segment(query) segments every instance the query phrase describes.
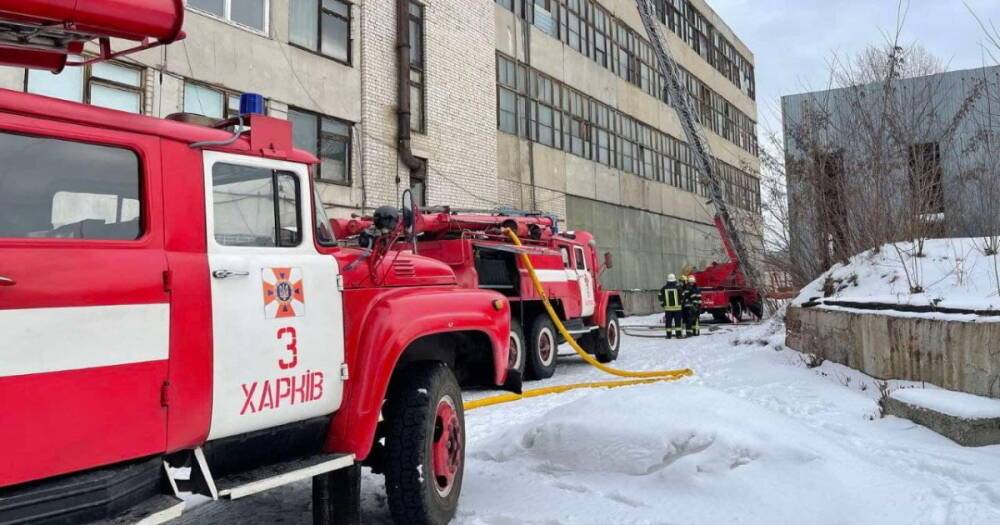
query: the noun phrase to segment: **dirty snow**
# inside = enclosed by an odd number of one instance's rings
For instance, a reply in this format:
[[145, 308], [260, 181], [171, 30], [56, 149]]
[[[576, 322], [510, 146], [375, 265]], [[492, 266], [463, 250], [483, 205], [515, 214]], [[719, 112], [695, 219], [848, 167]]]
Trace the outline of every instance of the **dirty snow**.
[[[735, 328], [708, 326], [703, 337], [678, 341], [624, 336], [618, 366], [629, 369], [693, 368], [697, 376], [683, 381], [612, 390], [583, 390], [467, 412], [469, 455], [456, 525], [581, 524], [856, 524], [1000, 524], [1000, 447], [965, 448], [907, 420], [878, 416], [879, 383], [856, 371], [829, 362], [810, 369], [806, 357], [783, 347], [783, 326], [779, 323]], [[310, 484], [300, 483], [241, 501], [205, 504], [186, 513], [179, 523], [310, 523]], [[366, 472], [363, 489], [364, 523], [391, 524], [381, 477]], [[607, 378], [575, 357], [562, 358], [555, 378], [528, 386], [542, 386]], [[624, 325], [657, 325], [656, 317], [625, 319]], [[490, 392], [469, 392], [467, 398], [482, 397]], [[894, 382], [889, 388], [914, 385]]]
[[1000, 418], [1000, 400], [978, 396], [966, 393], [934, 388], [906, 388], [894, 391], [890, 394], [892, 398], [905, 403], [963, 419], [979, 419]]
[[[839, 263], [819, 278], [805, 287], [793, 303], [800, 304], [816, 299], [944, 307], [972, 310], [1000, 310], [1000, 285], [998, 281], [1000, 262], [997, 255], [985, 255], [983, 238], [956, 238], [952, 239], [930, 239], [924, 242], [923, 257], [914, 256], [917, 251], [909, 242], [883, 246], [878, 252], [868, 251], [851, 258], [848, 264]], [[829, 278], [834, 284], [834, 294], [824, 298], [824, 285]], [[923, 292], [912, 292], [910, 287], [919, 287]]]

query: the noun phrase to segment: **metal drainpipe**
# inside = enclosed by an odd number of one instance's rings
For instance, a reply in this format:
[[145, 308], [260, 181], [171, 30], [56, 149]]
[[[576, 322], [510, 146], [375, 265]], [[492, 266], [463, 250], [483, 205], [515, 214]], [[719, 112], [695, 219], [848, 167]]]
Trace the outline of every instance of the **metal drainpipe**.
[[529, 179], [531, 187], [531, 211], [538, 211], [534, 159], [534, 142], [531, 137], [530, 123], [531, 93], [531, 29], [534, 18], [534, 3], [525, 2], [521, 4], [523, 9], [532, 9], [531, 18], [532, 22], [528, 21], [526, 13], [522, 13], [520, 21], [515, 13], [515, 24], [520, 23], [522, 30], [524, 41], [524, 62], [527, 67], [526, 83], [527, 93], [526, 97], [527, 101], [526, 109], [527, 113], [525, 120], [528, 127], [527, 131], [528, 159]]
[[410, 0], [396, 0], [396, 17], [397, 39], [396, 49], [397, 57], [397, 102], [398, 146], [401, 160], [408, 169], [411, 176], [423, 177], [426, 168], [425, 162], [413, 155], [411, 143], [411, 104], [409, 82], [411, 64], [410, 57], [411, 46], [409, 24], [409, 6]]

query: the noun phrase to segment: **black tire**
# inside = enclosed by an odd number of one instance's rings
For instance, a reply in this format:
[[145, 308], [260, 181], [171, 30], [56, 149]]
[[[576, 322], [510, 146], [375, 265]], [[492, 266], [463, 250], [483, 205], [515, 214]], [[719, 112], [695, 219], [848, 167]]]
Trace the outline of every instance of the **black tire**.
[[751, 313], [756, 319], [758, 321], [762, 320], [764, 315], [764, 306], [763, 302], [758, 300], [758, 301], [751, 305], [749, 309]]
[[508, 369], [517, 370], [523, 376], [526, 366], [525, 337], [520, 322], [516, 319], [511, 320], [510, 334], [511, 338], [510, 345], [510, 350], [508, 362]]
[[554, 374], [557, 363], [558, 344], [559, 340], [552, 322], [546, 314], [542, 313], [536, 316], [532, 324], [527, 346], [527, 369], [529, 376], [533, 379], [544, 379], [549, 378]]
[[731, 311], [733, 316], [738, 322], [743, 320], [743, 311], [744, 311], [742, 302], [737, 301], [731, 302]]
[[465, 430], [461, 391], [453, 372], [442, 363], [416, 365], [406, 370], [400, 384], [394, 387], [386, 404], [386, 464], [385, 483], [389, 506], [395, 525], [444, 525], [454, 518], [461, 490], [465, 460]]
[[617, 313], [608, 311], [606, 325], [600, 329], [598, 333], [594, 335], [595, 350], [594, 353], [596, 359], [602, 363], [609, 363], [615, 361], [619, 354], [621, 330]]
[[711, 313], [715, 322], [720, 323], [725, 323], [729, 321], [726, 315], [727, 312], [723, 310], [712, 310]]

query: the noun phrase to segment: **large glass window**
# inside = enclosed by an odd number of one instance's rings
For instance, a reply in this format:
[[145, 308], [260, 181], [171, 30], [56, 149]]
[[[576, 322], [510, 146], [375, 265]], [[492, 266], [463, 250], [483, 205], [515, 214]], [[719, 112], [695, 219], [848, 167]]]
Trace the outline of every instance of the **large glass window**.
[[293, 247], [301, 244], [301, 204], [298, 178], [292, 173], [262, 168], [219, 163], [214, 165], [212, 172], [213, 186], [213, 202], [214, 238], [220, 245], [251, 247]]
[[128, 149], [0, 132], [0, 238], [41, 238], [107, 240], [136, 240], [142, 233], [141, 179], [138, 156]]
[[[116, 62], [101, 62], [81, 67], [68, 67], [58, 74], [37, 70], [27, 70], [27, 91], [32, 93], [124, 111], [141, 114], [143, 99], [143, 80], [142, 69]], [[77, 60], [83, 57], [72, 57]]]
[[351, 4], [343, 0], [290, 0], [290, 14], [289, 39], [291, 43], [323, 54], [348, 65], [351, 61]]
[[261, 32], [268, 32], [268, 16], [269, 0], [188, 0], [187, 5], [198, 10]]
[[298, 109], [290, 109], [287, 116], [293, 125], [293, 135], [295, 146], [314, 154], [321, 160], [316, 175], [318, 180], [340, 184], [350, 184], [350, 176], [351, 124], [341, 120]]

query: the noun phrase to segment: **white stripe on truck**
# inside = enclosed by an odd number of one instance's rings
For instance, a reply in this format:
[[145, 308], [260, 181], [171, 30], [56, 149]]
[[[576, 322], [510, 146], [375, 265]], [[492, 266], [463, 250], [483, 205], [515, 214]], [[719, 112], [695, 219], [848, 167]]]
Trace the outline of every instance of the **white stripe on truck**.
[[127, 364], [168, 359], [169, 349], [169, 304], [154, 304], [0, 310], [0, 377], [83, 369]]

